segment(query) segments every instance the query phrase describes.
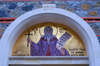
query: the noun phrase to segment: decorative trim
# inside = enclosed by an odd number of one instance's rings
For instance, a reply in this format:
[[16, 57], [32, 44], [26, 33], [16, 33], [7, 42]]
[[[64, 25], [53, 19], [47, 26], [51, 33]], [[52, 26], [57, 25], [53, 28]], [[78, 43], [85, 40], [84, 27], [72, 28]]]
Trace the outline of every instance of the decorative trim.
[[[50, 65], [55, 64], [61, 64], [59, 65], [64, 64], [69, 65], [73, 64], [82, 65], [86, 64], [84, 65], [89, 65], [89, 57], [87, 56], [58, 56], [60, 57], [56, 56], [11, 56], [13, 57], [9, 57], [9, 65], [18, 65], [28, 64], [31, 65], [29, 64], [34, 65], [42, 64], [40, 65], [44, 64], [42, 65], [48, 64], [52, 64]], [[24, 63], [24, 61], [25, 61], [25, 62]], [[31, 61], [31, 62], [30, 63], [30, 61]]]

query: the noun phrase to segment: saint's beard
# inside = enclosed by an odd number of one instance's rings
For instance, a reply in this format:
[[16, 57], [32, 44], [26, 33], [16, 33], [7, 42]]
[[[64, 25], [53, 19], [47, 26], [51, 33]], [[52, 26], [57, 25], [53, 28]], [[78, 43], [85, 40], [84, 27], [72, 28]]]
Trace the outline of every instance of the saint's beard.
[[45, 40], [47, 40], [48, 45], [50, 42], [51, 39], [52, 41], [53, 37], [52, 33], [45, 33]]

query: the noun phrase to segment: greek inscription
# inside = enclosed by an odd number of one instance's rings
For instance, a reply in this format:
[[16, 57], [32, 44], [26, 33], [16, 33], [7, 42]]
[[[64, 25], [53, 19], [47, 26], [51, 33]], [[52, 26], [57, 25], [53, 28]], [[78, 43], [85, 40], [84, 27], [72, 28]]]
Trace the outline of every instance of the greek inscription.
[[84, 56], [84, 51], [86, 50], [81, 48], [81, 49], [74, 48], [76, 49], [69, 49], [70, 52], [71, 50], [71, 56]]
[[17, 53], [17, 51], [16, 51], [12, 53]]
[[53, 10], [57, 7], [56, 6], [55, 4], [43, 4], [42, 6], [44, 11], [55, 11]]
[[54, 10], [54, 6], [45, 6], [44, 5], [43, 10], [48, 10], [53, 11]]
[[11, 56], [29, 56], [29, 54], [14, 54]]
[[59, 29], [59, 33], [63, 33], [65, 31], [63, 29]]
[[38, 30], [39, 29], [35, 27], [33, 28], [32, 29], [34, 33], [35, 36], [36, 34], [36, 33]]
[[59, 42], [58, 42], [62, 47], [63, 45], [63, 44]]
[[64, 41], [60, 40], [61, 43]]
[[67, 28], [62, 28], [65, 30], [67, 30]]

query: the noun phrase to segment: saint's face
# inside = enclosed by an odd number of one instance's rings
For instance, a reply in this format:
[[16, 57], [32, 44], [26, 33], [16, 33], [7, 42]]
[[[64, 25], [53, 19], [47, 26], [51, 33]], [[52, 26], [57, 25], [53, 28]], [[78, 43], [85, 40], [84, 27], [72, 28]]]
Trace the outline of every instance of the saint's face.
[[46, 33], [51, 33], [51, 29], [49, 28], [47, 28], [46, 31]]

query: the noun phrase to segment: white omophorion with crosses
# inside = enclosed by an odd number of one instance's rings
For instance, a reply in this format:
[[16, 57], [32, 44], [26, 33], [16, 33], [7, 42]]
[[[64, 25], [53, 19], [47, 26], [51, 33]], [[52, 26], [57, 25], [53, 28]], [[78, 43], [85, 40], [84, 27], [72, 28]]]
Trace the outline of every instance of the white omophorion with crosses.
[[69, 38], [70, 40], [71, 36], [69, 33], [65, 32], [60, 38], [57, 43], [56, 46], [57, 49], [60, 50], [62, 49], [60, 48], [63, 48], [65, 44], [68, 40]]

